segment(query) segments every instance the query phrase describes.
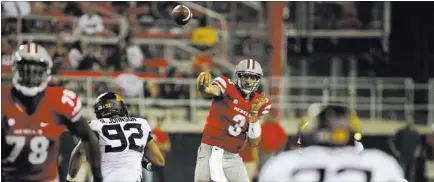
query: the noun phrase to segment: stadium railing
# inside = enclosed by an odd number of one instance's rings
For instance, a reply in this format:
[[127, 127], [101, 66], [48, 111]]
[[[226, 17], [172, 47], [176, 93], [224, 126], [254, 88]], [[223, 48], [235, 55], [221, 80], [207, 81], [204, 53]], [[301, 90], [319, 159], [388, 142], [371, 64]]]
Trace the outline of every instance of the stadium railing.
[[[284, 120], [291, 120], [301, 116], [308, 106], [315, 102], [345, 104], [357, 111], [361, 118], [371, 121], [388, 121], [405, 120], [409, 114], [415, 114], [419, 123], [430, 125], [434, 122], [434, 77], [425, 84], [415, 84], [411, 78], [375, 78], [359, 77], [352, 79], [345, 77], [313, 77], [294, 76], [290, 77], [263, 77], [260, 90], [269, 93], [272, 86], [279, 86], [281, 91], [278, 95], [269, 95], [274, 104], [273, 107], [279, 109], [280, 117]], [[159, 78], [148, 78], [142, 78], [143, 83], [151, 81], [160, 86], [160, 90], [168, 85], [177, 85], [179, 89], [171, 92], [170, 100], [167, 96], [162, 95], [155, 97], [145, 95], [145, 91], [140, 93], [138, 97], [132, 98], [127, 98], [127, 103], [137, 107], [134, 112], [138, 115], [153, 118], [163, 115], [171, 116], [172, 120], [188, 121], [192, 123], [200, 123], [204, 121], [211, 103], [208, 99], [204, 99], [196, 89], [196, 81], [193, 77], [189, 79]], [[99, 91], [98, 87], [103, 86], [113, 91], [117, 90], [112, 77], [92, 76], [59, 76], [64, 86], [80, 93], [84, 105], [92, 105]], [[2, 85], [10, 82], [10, 75], [2, 74]], [[415, 102], [415, 94], [427, 102]]]

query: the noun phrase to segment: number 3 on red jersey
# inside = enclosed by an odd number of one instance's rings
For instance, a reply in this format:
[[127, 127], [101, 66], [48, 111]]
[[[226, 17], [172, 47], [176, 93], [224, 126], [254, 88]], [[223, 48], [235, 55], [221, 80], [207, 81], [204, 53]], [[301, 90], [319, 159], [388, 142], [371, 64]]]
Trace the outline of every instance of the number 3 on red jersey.
[[246, 117], [243, 116], [239, 114], [238, 114], [234, 116], [232, 120], [236, 122], [236, 124], [230, 125], [228, 129], [229, 134], [233, 136], [239, 136], [241, 134], [242, 130], [242, 126], [244, 126], [246, 121]]

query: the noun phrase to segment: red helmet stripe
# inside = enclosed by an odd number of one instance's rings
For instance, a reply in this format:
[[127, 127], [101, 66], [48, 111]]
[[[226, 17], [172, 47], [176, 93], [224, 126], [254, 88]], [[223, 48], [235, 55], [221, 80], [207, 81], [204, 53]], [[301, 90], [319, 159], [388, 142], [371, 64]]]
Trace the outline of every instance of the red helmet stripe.
[[35, 53], [38, 53], [38, 46], [35, 44], [33, 44], [35, 48]]
[[248, 59], [247, 68], [248, 70], [250, 67], [250, 59]]
[[31, 47], [31, 43], [28, 43], [27, 46], [27, 52], [29, 52], [30, 54], [31, 49], [30, 45]]
[[252, 69], [255, 69], [255, 62], [252, 58], [252, 66], [253, 64]]

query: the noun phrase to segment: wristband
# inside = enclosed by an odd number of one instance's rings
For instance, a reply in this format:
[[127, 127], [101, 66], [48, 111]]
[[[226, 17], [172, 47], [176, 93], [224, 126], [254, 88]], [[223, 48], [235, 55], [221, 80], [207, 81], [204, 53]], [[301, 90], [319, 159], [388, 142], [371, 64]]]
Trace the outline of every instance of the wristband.
[[164, 166], [153, 165], [151, 162], [147, 160], [143, 160], [142, 163], [142, 167], [149, 171], [158, 171], [164, 168]]
[[253, 123], [249, 123], [248, 133], [248, 137], [251, 139], [255, 139], [261, 136], [261, 126], [259, 121]]

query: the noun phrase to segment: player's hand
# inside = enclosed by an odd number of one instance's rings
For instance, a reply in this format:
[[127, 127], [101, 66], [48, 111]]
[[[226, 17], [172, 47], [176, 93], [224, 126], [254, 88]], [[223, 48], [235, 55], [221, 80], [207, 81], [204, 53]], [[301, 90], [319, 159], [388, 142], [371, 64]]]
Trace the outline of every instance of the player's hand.
[[208, 72], [201, 72], [199, 76], [197, 78], [197, 89], [202, 91], [206, 91], [209, 86], [210, 88], [211, 82], [211, 74]]
[[264, 106], [267, 102], [268, 100], [267, 95], [265, 92], [261, 94], [261, 96], [252, 103], [251, 108], [250, 110], [251, 114], [258, 114], [260, 108]]

